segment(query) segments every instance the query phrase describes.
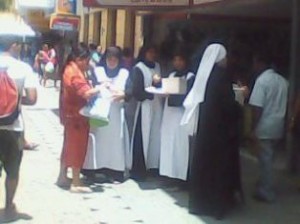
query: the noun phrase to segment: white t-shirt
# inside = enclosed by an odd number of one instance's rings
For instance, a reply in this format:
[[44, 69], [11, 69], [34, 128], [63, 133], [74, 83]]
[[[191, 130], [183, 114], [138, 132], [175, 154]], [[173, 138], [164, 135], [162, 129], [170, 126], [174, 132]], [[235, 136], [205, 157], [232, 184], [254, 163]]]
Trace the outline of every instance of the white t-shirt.
[[256, 136], [260, 139], [279, 139], [283, 137], [286, 112], [287, 108], [288, 92], [288, 83], [283, 77], [278, 74], [272, 69], [268, 69], [261, 74], [257, 79], [252, 93], [250, 99], [249, 104], [255, 106], [263, 108], [262, 116], [261, 117], [256, 128]]
[[[0, 64], [3, 65], [8, 66], [7, 72], [9, 76], [13, 79], [18, 87], [20, 95], [21, 94], [22, 95], [24, 89], [29, 88], [35, 88], [39, 85], [37, 76], [38, 77], [33, 71], [31, 67], [27, 64], [10, 56], [4, 55], [0, 55]], [[23, 120], [21, 112], [17, 120], [11, 125], [4, 126], [0, 126], [1, 131], [2, 130], [23, 131], [24, 131], [24, 125]]]

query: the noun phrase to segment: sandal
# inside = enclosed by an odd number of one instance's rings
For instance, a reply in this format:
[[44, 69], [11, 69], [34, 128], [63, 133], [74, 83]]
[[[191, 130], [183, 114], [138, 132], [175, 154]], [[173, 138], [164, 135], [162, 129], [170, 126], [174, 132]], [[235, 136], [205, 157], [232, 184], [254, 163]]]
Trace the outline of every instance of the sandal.
[[36, 149], [39, 145], [40, 144], [34, 143], [25, 143], [23, 148], [25, 149], [23, 150], [32, 150]]
[[84, 186], [77, 186], [71, 185], [70, 190], [71, 193], [92, 193], [93, 191], [92, 192], [91, 188]]

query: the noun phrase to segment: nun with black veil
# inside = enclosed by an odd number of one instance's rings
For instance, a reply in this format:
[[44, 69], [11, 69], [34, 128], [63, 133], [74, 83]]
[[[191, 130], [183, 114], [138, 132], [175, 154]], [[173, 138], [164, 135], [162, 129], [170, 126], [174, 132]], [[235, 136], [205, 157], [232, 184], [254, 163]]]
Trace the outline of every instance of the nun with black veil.
[[160, 154], [160, 146], [161, 142], [160, 139], [163, 105], [163, 99], [162, 97], [145, 91], [145, 88], [152, 86], [159, 86], [161, 83], [161, 71], [159, 63], [156, 62], [156, 58], [157, 52], [156, 47], [150, 44], [142, 47], [137, 58], [137, 64], [133, 67], [132, 74], [132, 95], [137, 101], [137, 105], [135, 113], [131, 148], [132, 160], [130, 173], [132, 178], [140, 181], [145, 180], [147, 172], [145, 171], [153, 169], [157, 170], [159, 168]]
[[223, 45], [215, 43], [208, 46], [205, 50], [197, 71], [195, 82], [184, 102], [185, 111], [181, 123], [189, 129], [190, 133], [194, 138], [192, 149], [193, 156], [191, 160], [190, 175], [189, 212], [195, 214], [212, 216], [218, 219], [223, 218], [227, 211], [233, 206], [236, 193], [241, 192], [239, 153], [238, 128], [240, 108], [235, 99], [230, 76], [226, 74], [227, 54], [225, 47]]
[[94, 81], [102, 86], [105, 90], [101, 91], [101, 95], [108, 94], [111, 102], [109, 112], [109, 122], [107, 126], [101, 127], [91, 127], [89, 135], [88, 151], [87, 152], [83, 168], [87, 170], [92, 170], [107, 169], [111, 177], [108, 177], [115, 183], [123, 181], [124, 173], [127, 167], [129, 156], [129, 138], [127, 125], [125, 121], [124, 109], [125, 87], [129, 76], [129, 72], [121, 66], [122, 53], [118, 47], [109, 47], [106, 51], [102, 61], [102, 66], [95, 67], [94, 76]]

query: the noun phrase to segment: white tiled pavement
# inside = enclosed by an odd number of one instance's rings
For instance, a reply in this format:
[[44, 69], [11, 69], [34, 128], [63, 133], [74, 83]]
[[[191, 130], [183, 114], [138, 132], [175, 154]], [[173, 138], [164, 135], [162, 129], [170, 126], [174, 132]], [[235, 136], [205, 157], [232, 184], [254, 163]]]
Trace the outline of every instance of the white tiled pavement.
[[[25, 151], [22, 165], [20, 185], [15, 200], [20, 211], [32, 216], [32, 220], [19, 220], [14, 223], [51, 224], [128, 224], [132, 223], [161, 224], [200, 224], [205, 223], [210, 224], [221, 223], [266, 224], [300, 224], [300, 195], [293, 185], [295, 180], [282, 171], [278, 171], [278, 201], [272, 205], [257, 203], [251, 199], [251, 192], [258, 169], [253, 161], [248, 159], [243, 159], [243, 180], [246, 197], [246, 204], [236, 209], [221, 222], [207, 217], [197, 217], [188, 214], [186, 206], [188, 197], [186, 192], [168, 192], [160, 188], [160, 182], [156, 180], [144, 183], [141, 187], [131, 179], [120, 185], [106, 184], [97, 185], [93, 194], [73, 194], [59, 188], [54, 184], [57, 176], [62, 142], [62, 131], [57, 114], [58, 102], [58, 91], [53, 88], [39, 88], [39, 102], [33, 107], [23, 108], [26, 121], [26, 134], [29, 139], [40, 144], [36, 151]], [[0, 191], [0, 206], [3, 207], [3, 179], [2, 177]]]

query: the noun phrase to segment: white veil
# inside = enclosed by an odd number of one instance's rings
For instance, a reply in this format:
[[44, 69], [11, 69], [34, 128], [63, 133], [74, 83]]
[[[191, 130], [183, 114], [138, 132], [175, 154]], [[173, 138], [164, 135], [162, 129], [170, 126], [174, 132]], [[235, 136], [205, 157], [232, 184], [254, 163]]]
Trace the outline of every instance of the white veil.
[[[197, 71], [195, 81], [191, 90], [187, 96], [184, 102], [185, 111], [181, 121], [181, 125], [187, 125], [190, 123], [194, 126], [197, 122], [196, 118], [198, 118], [197, 111], [199, 110], [196, 110], [200, 103], [204, 101], [205, 93], [208, 79], [215, 64], [219, 62], [225, 58], [227, 54], [225, 47], [223, 45], [214, 43], [208, 46], [205, 51], [202, 58]], [[195, 131], [195, 127], [192, 131], [193, 132]]]

